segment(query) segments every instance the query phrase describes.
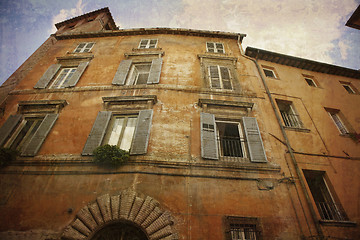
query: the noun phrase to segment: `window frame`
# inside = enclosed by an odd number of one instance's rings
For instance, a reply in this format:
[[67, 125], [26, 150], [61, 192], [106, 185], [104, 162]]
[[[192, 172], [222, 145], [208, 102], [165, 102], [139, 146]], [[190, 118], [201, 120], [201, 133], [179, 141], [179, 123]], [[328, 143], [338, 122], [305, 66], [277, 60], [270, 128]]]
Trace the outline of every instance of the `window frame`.
[[[263, 71], [266, 78], [267, 77], [277, 79], [279, 79], [277, 75], [277, 74], [273, 68], [262, 66]], [[273, 76], [268, 76], [265, 71], [267, 71], [271, 72]]]
[[[309, 86], [314, 87], [318, 87], [315, 81], [313, 81], [315, 80], [309, 77], [304, 77], [305, 80]], [[312, 83], [311, 85], [309, 82], [309, 81]]]
[[[54, 78], [50, 84], [48, 88], [51, 89], [57, 89], [66, 88], [62, 85], [65, 85], [71, 78], [76, 71], [78, 67], [61, 67], [57, 74]], [[70, 70], [64, 75], [66, 76], [62, 79], [59, 79], [62, 75], [65, 70]], [[56, 85], [58, 86], [55, 86]]]
[[[206, 51], [209, 53], [218, 53], [225, 54], [225, 51], [224, 44], [220, 42], [206, 42]], [[211, 49], [214, 49], [214, 51], [209, 51], [210, 48], [209, 48], [208, 44], [213, 44], [214, 47]], [[217, 44], [221, 44], [222, 47], [220, 48], [217, 47]]]
[[[95, 44], [95, 42], [81, 42], [83, 43], [79, 43], [73, 52], [74, 53], [87, 53], [91, 52], [92, 49]], [[81, 44], [86, 44], [82, 47], [80, 47]], [[91, 47], [88, 47], [89, 44], [91, 44]]]
[[[37, 130], [44, 119], [45, 116], [35, 115], [24, 115], [23, 118], [6, 142], [4, 143], [3, 147], [8, 148], [14, 149], [20, 152], [22, 152], [24, 147], [26, 146], [34, 135]], [[15, 141], [16, 141], [19, 136], [19, 135], [26, 126], [26, 125], [29, 121], [30, 120], [34, 120], [29, 129], [27, 130], [26, 131], [24, 135], [16, 145], [15, 147], [14, 145]]]
[[[211, 89], [231, 90], [234, 90], [233, 85], [233, 78], [229, 67], [228, 66], [218, 65], [213, 65], [209, 64], [207, 67], [209, 83]], [[217, 73], [219, 77], [219, 82], [220, 86], [219, 88], [215, 87], [213, 87], [213, 79], [215, 79], [211, 74], [211, 67], [217, 67]], [[221, 68], [226, 68], [227, 71], [229, 75], [229, 83], [231, 88], [224, 88], [223, 76], [222, 75]]]
[[[222, 158], [228, 158], [226, 159], [237, 158], [248, 159], [248, 156], [246, 144], [247, 140], [245, 135], [243, 125], [242, 127], [242, 122], [238, 121], [226, 120], [222, 119], [218, 119], [215, 117], [216, 130], [216, 134], [218, 149], [219, 157]], [[225, 156], [223, 152], [224, 151], [221, 145], [221, 141], [220, 139], [218, 123], [229, 124], [233, 124], [237, 126], [239, 135], [239, 139], [242, 155], [243, 156]]]
[[136, 118], [131, 135], [131, 138], [128, 149], [122, 149], [128, 151], [130, 150], [135, 133], [135, 129], [137, 124], [138, 119], [138, 115], [132, 114], [126, 115], [113, 112], [109, 122], [105, 133], [104, 138], [102, 141], [101, 146], [107, 144], [112, 145], [114, 145], [109, 143], [111, 138], [112, 132], [112, 130], [114, 127], [116, 119], [121, 118], [125, 119], [124, 120], [123, 125], [122, 123], [121, 131], [117, 140], [116, 147], [117, 145], [120, 149], [124, 139], [124, 134], [126, 130], [129, 118]]
[[[128, 75], [124, 84], [129, 86], [131, 85], [135, 85], [148, 84], [147, 82], [148, 82], [150, 74], [152, 62], [133, 62], [130, 67]], [[144, 74], [144, 73], [148, 75], [146, 80], [146, 83], [142, 83], [138, 84], [139, 76], [140, 74]], [[137, 71], [137, 66], [148, 66], [149, 68], [148, 72], [140, 72], [138, 69]], [[135, 72], [138, 71], [138, 73]]]
[[[153, 49], [157, 48], [158, 43], [158, 39], [141, 39], [138, 46], [138, 49]], [[144, 46], [146, 47], [140, 47], [142, 46], [142, 42], [144, 41], [147, 41], [146, 45]], [[153, 45], [149, 44], [152, 42], [150, 41], [156, 41], [155, 45], [153, 46], [155, 47], [150, 47]]]
[[[326, 221], [349, 221], [347, 215], [338, 199], [329, 179], [328, 178], [325, 171], [309, 170], [303, 169], [303, 174], [309, 190], [310, 190], [311, 195], [318, 211], [321, 220]], [[316, 196], [319, 196], [329, 202], [319, 202], [320, 199]], [[318, 192], [313, 192], [317, 187], [320, 191]], [[313, 183], [321, 181], [319, 184]]]
[[[250, 226], [253, 228], [255, 235], [255, 239], [253, 240], [262, 240], [262, 228], [259, 219], [254, 217], [245, 217], [229, 216], [225, 216], [224, 219], [225, 240], [236, 240], [240, 238], [233, 238], [232, 233], [232, 225], [238, 225], [249, 228]], [[245, 235], [245, 230], [244, 233]]]
[[[350, 132], [346, 125], [342, 119], [339, 115], [339, 112], [341, 111], [331, 111], [327, 110], [328, 113], [333, 122], [340, 133], [342, 135], [348, 135]], [[338, 122], [334, 119], [334, 115], [337, 118]], [[338, 124], [339, 122], [341, 125], [340, 127]], [[343, 128], [344, 132], [342, 130]]]
[[[284, 100], [276, 99], [277, 106], [279, 111], [282, 118], [284, 128], [285, 127], [295, 129], [303, 129], [304, 127], [304, 125], [301, 120], [299, 115], [296, 110], [294, 105], [293, 102]], [[290, 108], [286, 111], [281, 109], [283, 109], [284, 108]], [[286, 117], [283, 116], [286, 115]]]
[[341, 84], [346, 91], [350, 94], [356, 94], [356, 92], [353, 88], [350, 83], [345, 83], [341, 82]]

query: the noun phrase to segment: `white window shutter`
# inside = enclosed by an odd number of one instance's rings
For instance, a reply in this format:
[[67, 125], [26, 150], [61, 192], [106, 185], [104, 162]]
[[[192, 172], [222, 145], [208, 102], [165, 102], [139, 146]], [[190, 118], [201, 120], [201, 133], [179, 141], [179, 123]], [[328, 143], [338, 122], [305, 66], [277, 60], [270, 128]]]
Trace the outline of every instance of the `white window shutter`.
[[128, 75], [128, 73], [132, 64], [132, 60], [122, 60], [119, 65], [116, 73], [113, 79], [112, 84], [117, 85], [124, 85], [126, 81], [126, 79]]
[[46, 88], [49, 83], [54, 77], [59, 70], [61, 66], [61, 64], [52, 64], [43, 75], [38, 81], [34, 87], [35, 88], [39, 89], [43, 89]]
[[250, 157], [250, 161], [253, 162], [260, 162], [265, 163], [268, 161], [267, 160], [262, 140], [259, 128], [255, 117], [242, 117], [243, 121], [244, 129], [248, 146]]
[[220, 159], [219, 158], [218, 147], [216, 133], [216, 128], [215, 117], [213, 114], [205, 113], [201, 113], [200, 116], [201, 141], [201, 154], [202, 158], [216, 160]]
[[111, 111], [100, 111], [97, 116], [87, 140], [87, 141], [83, 149], [82, 155], [92, 155], [95, 148], [101, 145], [102, 142], [106, 132], [112, 113]]
[[232, 89], [231, 83], [231, 79], [229, 69], [226, 67], [220, 67], [221, 79], [222, 79], [223, 89]]
[[55, 123], [58, 117], [58, 114], [47, 114], [43, 120], [42, 121], [38, 128], [29, 142], [25, 147], [24, 145], [24, 149], [21, 155], [24, 156], [35, 156], [39, 150], [41, 146], [45, 140], [46, 137]]
[[152, 59], [152, 64], [150, 70], [149, 77], [147, 83], [150, 84], [155, 84], [159, 83], [161, 72], [162, 62], [162, 58]]
[[130, 150], [130, 154], [134, 155], [137, 154], [145, 154], [147, 151], [148, 144], [149, 140], [151, 125], [152, 122], [153, 110], [141, 110], [139, 113], [135, 130], [133, 139]]
[[89, 63], [90, 62], [81, 62], [78, 66], [76, 70], [67, 83], [64, 87], [74, 87], [77, 83], [81, 76], [83, 74]]
[[8, 138], [9, 138], [19, 123], [22, 121], [23, 117], [22, 115], [11, 115], [6, 121], [0, 129], [0, 146], [3, 146]]

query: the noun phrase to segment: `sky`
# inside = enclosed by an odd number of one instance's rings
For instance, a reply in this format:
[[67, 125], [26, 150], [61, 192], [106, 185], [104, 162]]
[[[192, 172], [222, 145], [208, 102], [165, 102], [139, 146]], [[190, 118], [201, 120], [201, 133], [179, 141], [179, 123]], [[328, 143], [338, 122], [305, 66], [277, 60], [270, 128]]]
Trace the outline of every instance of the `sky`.
[[56, 30], [54, 24], [73, 17], [105, 7], [109, 7], [115, 22], [119, 29], [160, 27], [183, 28], [241, 33], [248, 35], [243, 39], [243, 49], [249, 46], [275, 52], [354, 69], [360, 69], [360, 31], [346, 26], [346, 22], [360, 3], [360, 0], [215, 0], [60, 0], [0, 0], [0, 85]]

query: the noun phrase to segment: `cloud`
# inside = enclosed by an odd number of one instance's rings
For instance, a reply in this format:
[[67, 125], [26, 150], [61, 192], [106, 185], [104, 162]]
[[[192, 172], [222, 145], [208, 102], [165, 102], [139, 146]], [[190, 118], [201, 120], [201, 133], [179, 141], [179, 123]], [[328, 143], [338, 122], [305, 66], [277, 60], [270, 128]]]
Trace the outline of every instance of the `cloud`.
[[67, 9], [61, 9], [58, 14], [53, 17], [52, 20], [52, 27], [49, 31], [48, 30], [49, 34], [55, 33], [57, 29], [56, 30], [55, 24], [71, 18], [76, 17], [80, 15], [84, 14], [83, 8], [84, 10], [85, 5], [82, 4], [82, 0], [78, 0], [78, 1], [75, 8]]
[[336, 44], [344, 34], [346, 28], [345, 23], [350, 14], [355, 10], [358, 4], [355, 0], [320, 0], [316, 1], [310, 0], [305, 0], [301, 1], [295, 0], [284, 1], [262, 0], [243, 1], [235, 0], [213, 0], [201, 1], [183, 0], [184, 10], [173, 17], [170, 23], [173, 27], [180, 27], [237, 32], [248, 34], [244, 41], [244, 48], [247, 45], [268, 50], [329, 63], [333, 63], [334, 59], [331, 56], [331, 52], [340, 47], [342, 52], [342, 57], [346, 57], [346, 53], [350, 46], [345, 42], [339, 42], [339, 45]]
[[348, 56], [348, 51], [350, 48], [349, 44], [347, 42], [343, 41], [339, 41], [338, 45], [339, 47], [341, 58], [344, 60], [346, 60]]

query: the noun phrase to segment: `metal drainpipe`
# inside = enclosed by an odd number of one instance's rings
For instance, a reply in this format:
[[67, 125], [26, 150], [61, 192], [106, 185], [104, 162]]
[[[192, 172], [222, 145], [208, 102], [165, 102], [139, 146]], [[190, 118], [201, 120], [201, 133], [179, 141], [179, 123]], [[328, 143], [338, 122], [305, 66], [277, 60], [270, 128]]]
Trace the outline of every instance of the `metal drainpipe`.
[[265, 89], [268, 96], [276, 117], [279, 125], [291, 158], [293, 163], [302, 189], [306, 199], [306, 201], [310, 210], [311, 215], [313, 219], [314, 224], [320, 239], [324, 239], [324, 237], [323, 232], [317, 219], [317, 217], [311, 201], [308, 193], [303, 179], [302, 178], [301, 172], [299, 168], [288, 138], [284, 128], [279, 114], [276, 108], [276, 106], [268, 87], [265, 80], [260, 67], [257, 61], [257, 57], [256, 59], [254, 59], [245, 55], [240, 44], [240, 36], [239, 34], [237, 43], [241, 54], [244, 57], [254, 62], [257, 68], [258, 72], [260, 76]]

